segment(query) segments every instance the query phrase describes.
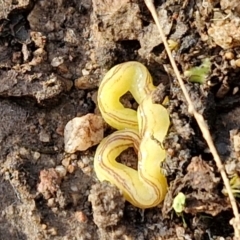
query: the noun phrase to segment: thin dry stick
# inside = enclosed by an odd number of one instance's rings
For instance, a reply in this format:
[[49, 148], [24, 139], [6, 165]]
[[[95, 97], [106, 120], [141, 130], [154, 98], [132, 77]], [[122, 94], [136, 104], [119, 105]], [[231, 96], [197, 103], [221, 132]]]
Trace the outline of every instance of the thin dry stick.
[[235, 237], [239, 238], [240, 234], [239, 230], [236, 225], [240, 224], [240, 220], [237, 205], [231, 189], [230, 184], [228, 179], [223, 165], [215, 147], [212, 139], [207, 125], [202, 115], [197, 112], [190, 97], [182, 79], [179, 71], [173, 58], [167, 42], [166, 38], [164, 34], [158, 18], [155, 7], [152, 0], [145, 0], [145, 2], [152, 15], [157, 26], [162, 40], [164, 44], [166, 50], [172, 66], [178, 80], [180, 86], [183, 92], [185, 97], [188, 104], [188, 109], [189, 113], [193, 115], [195, 118], [202, 132], [203, 136], [206, 141], [213, 156], [220, 173], [221, 173], [222, 178], [226, 188], [232, 206], [233, 212], [235, 216], [235, 224], [233, 225], [235, 232]]

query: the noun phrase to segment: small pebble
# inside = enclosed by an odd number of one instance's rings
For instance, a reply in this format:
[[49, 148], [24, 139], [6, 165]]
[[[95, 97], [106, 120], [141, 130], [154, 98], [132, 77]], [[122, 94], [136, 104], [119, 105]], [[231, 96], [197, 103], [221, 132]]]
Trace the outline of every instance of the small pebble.
[[82, 169], [86, 166], [85, 165], [82, 161], [78, 161], [78, 166], [81, 170]]
[[82, 162], [86, 165], [88, 165], [90, 162], [90, 158], [87, 156], [83, 156], [82, 158]]
[[51, 208], [51, 209], [53, 213], [56, 213], [60, 210], [56, 207], [55, 207]]
[[41, 224], [42, 229], [45, 230], [47, 229], [47, 225], [45, 224]]
[[240, 59], [236, 59], [238, 60], [235, 60], [235, 65], [238, 67], [240, 67]]
[[82, 75], [85, 76], [89, 75], [90, 72], [88, 70], [84, 69], [82, 69]]
[[231, 61], [230, 59], [230, 65], [234, 68], [236, 68], [236, 62], [233, 58]]
[[71, 160], [70, 158], [64, 158], [61, 163], [62, 163], [62, 164], [66, 169], [69, 165]]
[[72, 165], [70, 165], [67, 167], [67, 171], [70, 173], [73, 173], [75, 169], [76, 168]]
[[90, 175], [92, 171], [92, 168], [89, 166], [86, 167], [81, 170], [85, 173], [85, 174]]
[[65, 177], [67, 173], [67, 171], [65, 167], [61, 165], [58, 166], [57, 165], [55, 169], [56, 171], [59, 175], [61, 178]]
[[33, 152], [32, 157], [33, 155], [34, 160], [38, 160], [40, 158], [41, 154], [38, 152]]
[[238, 88], [237, 86], [233, 88], [233, 90], [232, 94], [235, 95], [239, 90], [239, 86]]
[[234, 59], [235, 56], [233, 52], [226, 52], [225, 55], [224, 55], [227, 60], [231, 60]]
[[47, 203], [48, 207], [53, 207], [55, 205], [55, 201], [54, 198], [50, 198], [50, 200], [49, 198]]
[[25, 156], [29, 155], [29, 151], [25, 148], [23, 147], [22, 146], [19, 150], [20, 155]]
[[75, 218], [78, 222], [83, 223], [87, 221], [88, 220], [86, 215], [81, 211], [77, 211], [77, 213], [76, 211], [74, 215], [75, 217]]
[[46, 130], [41, 130], [41, 132], [39, 134], [39, 140], [42, 142], [50, 142], [50, 138], [49, 134], [44, 131]]
[[59, 56], [60, 57], [56, 57], [52, 59], [51, 64], [53, 67], [57, 67], [63, 63], [64, 61], [63, 57]]
[[74, 192], [78, 192], [79, 190], [77, 186], [75, 185], [71, 185], [70, 189]]
[[71, 154], [70, 158], [72, 159], [70, 160], [76, 160], [77, 158], [77, 154]]
[[103, 138], [103, 118], [94, 114], [88, 114], [86, 115], [81, 117], [77, 117], [68, 122], [66, 126], [65, 125], [64, 135], [65, 151], [68, 153], [73, 153], [77, 151], [84, 151], [93, 146], [99, 143]]

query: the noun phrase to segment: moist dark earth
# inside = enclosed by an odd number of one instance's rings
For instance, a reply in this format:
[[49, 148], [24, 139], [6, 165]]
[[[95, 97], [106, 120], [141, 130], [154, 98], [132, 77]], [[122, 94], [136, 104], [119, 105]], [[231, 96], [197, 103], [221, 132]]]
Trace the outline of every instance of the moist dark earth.
[[[148, 240], [161, 239], [232, 239], [234, 235], [233, 229], [229, 222], [234, 216], [221, 177], [210, 152], [193, 117], [189, 115], [185, 99], [179, 86], [150, 13], [142, 0], [81, 0], [77, 1], [63, 0], [21, 0], [17, 1], [0, 0], [0, 162], [1, 166], [0, 177], [0, 239], [118, 239], [144, 239]], [[171, 126], [165, 142], [167, 158], [163, 165], [169, 184], [169, 191], [164, 201], [160, 206], [143, 211], [124, 201], [120, 192], [112, 184], [99, 182], [93, 168], [93, 158], [97, 146], [68, 155], [64, 150], [64, 128], [69, 120], [91, 113], [100, 115], [96, 99], [99, 84], [105, 73], [116, 64], [132, 60], [141, 62], [149, 69], [156, 85], [161, 84], [169, 98], [168, 110], [171, 118]], [[240, 188], [240, 166], [239, 162], [240, 152], [240, 91], [240, 9], [237, 0], [228, 1], [222, 0], [209, 1], [193, 0], [179, 1], [175, 0], [159, 1], [154, 2], [166, 37], [177, 45], [171, 52], [182, 75], [187, 70], [200, 65], [205, 58], [210, 60], [210, 70], [202, 83], [195, 83], [184, 77], [185, 83], [195, 107], [206, 119], [215, 144], [224, 164], [233, 189], [237, 195]], [[173, 200], [179, 192], [185, 193], [186, 201], [182, 214], [176, 214], [172, 207]], [[119, 161], [136, 166], [136, 154], [130, 149], [121, 155]], [[132, 108], [137, 106], [130, 96], [125, 96], [122, 101]], [[113, 130], [105, 125], [105, 137]], [[156, 101], [161, 99], [161, 94], [156, 92]]]

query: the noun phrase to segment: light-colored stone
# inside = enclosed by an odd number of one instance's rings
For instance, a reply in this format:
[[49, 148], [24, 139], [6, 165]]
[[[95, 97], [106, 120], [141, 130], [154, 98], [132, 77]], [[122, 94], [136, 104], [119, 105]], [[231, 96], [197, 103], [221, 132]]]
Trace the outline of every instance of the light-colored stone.
[[81, 117], [77, 117], [68, 122], [66, 126], [65, 125], [64, 135], [65, 151], [69, 153], [73, 153], [77, 151], [84, 151], [93, 146], [99, 143], [103, 138], [103, 121], [102, 117], [101, 117], [91, 113]]
[[57, 165], [55, 169], [56, 171], [59, 175], [61, 178], [65, 177], [67, 173], [67, 171], [65, 167], [61, 165], [58, 165], [58, 167]]
[[61, 56], [57, 57], [54, 57], [51, 62], [51, 64], [53, 67], [57, 67], [63, 63], [64, 61], [63, 57]]
[[39, 140], [42, 142], [49, 142], [50, 140], [50, 136], [46, 131], [42, 129], [40, 133], [39, 134]]
[[41, 156], [42, 155], [38, 152], [33, 152], [32, 155], [34, 160], [38, 160]]

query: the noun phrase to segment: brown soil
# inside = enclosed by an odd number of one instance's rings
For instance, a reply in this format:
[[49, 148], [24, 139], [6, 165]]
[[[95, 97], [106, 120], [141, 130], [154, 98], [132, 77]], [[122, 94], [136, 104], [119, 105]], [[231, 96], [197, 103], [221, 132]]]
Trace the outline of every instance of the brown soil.
[[[143, 0], [92, 0], [71, 1], [67, 0], [22, 0], [16, 1], [0, 0], [0, 162], [1, 166], [0, 183], [0, 239], [141, 239], [233, 239], [233, 229], [229, 222], [233, 216], [230, 204], [225, 194], [222, 180], [210, 153], [193, 118], [189, 116], [183, 95], [176, 81], [157, 30]], [[161, 206], [143, 211], [126, 202], [116, 188], [107, 183], [99, 183], [93, 170], [93, 159], [96, 146], [86, 151], [70, 154], [64, 153], [64, 128], [67, 122], [77, 116], [82, 116], [88, 113], [99, 113], [96, 101], [97, 89], [102, 78], [108, 69], [118, 63], [131, 60], [140, 61], [147, 66], [153, 77], [156, 84], [163, 83], [165, 93], [170, 97], [169, 109], [172, 124], [165, 145], [168, 155], [163, 167], [169, 181], [169, 190], [164, 202]], [[192, 0], [180, 1], [169, 0], [155, 2], [166, 36], [179, 44], [179, 48], [173, 51], [174, 57], [182, 73], [189, 68], [200, 65], [203, 59], [209, 58], [211, 62], [211, 71], [204, 84], [185, 82], [196, 107], [204, 116], [207, 121], [217, 148], [224, 162], [229, 178], [237, 177], [240, 172], [239, 116], [240, 28], [236, 23], [240, 18], [239, 1], [210, 1]], [[181, 215], [177, 215], [172, 208], [173, 198], [181, 191], [186, 197], [185, 207]], [[131, 149], [122, 155], [120, 161], [136, 167], [136, 156]], [[122, 100], [131, 105], [132, 99], [127, 96]], [[156, 92], [156, 100], [162, 99], [161, 93]], [[239, 179], [233, 187], [238, 190], [240, 186]], [[106, 126], [105, 136], [112, 130]], [[217, 24], [214, 19], [221, 20]]]

